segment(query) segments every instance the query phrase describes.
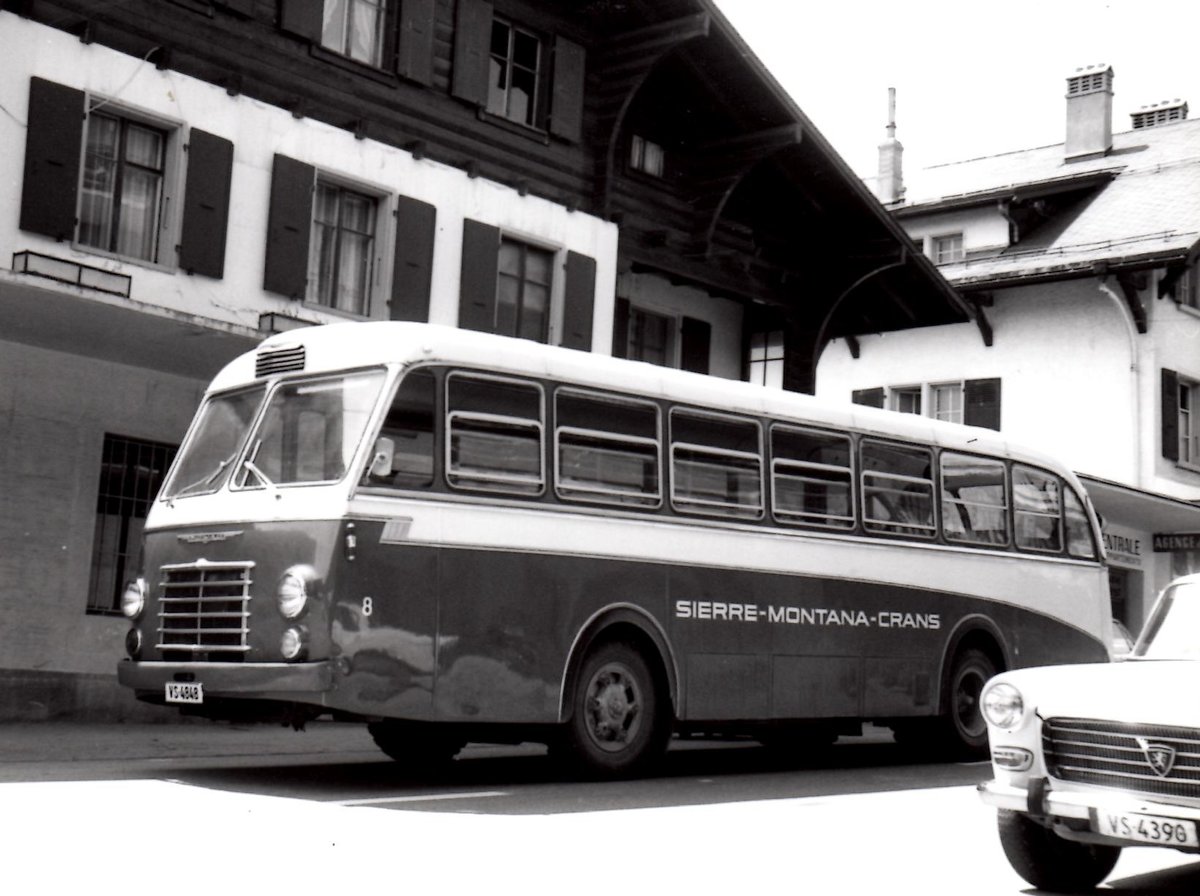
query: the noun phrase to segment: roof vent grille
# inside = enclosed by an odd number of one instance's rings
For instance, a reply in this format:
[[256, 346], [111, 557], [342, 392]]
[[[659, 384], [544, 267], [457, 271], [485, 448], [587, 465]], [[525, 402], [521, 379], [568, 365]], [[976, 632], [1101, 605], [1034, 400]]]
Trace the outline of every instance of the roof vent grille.
[[1104, 64], [1090, 66], [1077, 69], [1075, 73], [1068, 77], [1068, 96], [1073, 96], [1098, 92], [1112, 89], [1112, 69]]
[[1142, 129], [1186, 119], [1188, 115], [1188, 104], [1180, 99], [1174, 99], [1144, 106], [1137, 111], [1131, 113], [1133, 129]]
[[302, 371], [305, 369], [306, 357], [305, 347], [301, 345], [287, 347], [271, 351], [260, 352], [256, 358], [255, 376], [260, 378], [290, 372]]

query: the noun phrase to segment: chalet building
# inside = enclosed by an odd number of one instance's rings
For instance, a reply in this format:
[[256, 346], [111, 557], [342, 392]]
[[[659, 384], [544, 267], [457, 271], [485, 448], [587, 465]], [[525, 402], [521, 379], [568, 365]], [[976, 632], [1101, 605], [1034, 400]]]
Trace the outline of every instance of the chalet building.
[[114, 612], [124, 580], [138, 573], [139, 527], [209, 377], [268, 333], [347, 319], [406, 319], [476, 329], [811, 392], [821, 345], [835, 337], [968, 320], [969, 309], [745, 46], [710, 0], [129, 0], [3, 0], [0, 4], [0, 156], [9, 162], [0, 184], [0, 257], [12, 262], [0, 285], [0, 718], [133, 712], [132, 701], [113, 685], [126, 625]]
[[1096, 66], [1073, 71], [1066, 81], [1066, 139], [1058, 144], [934, 167], [907, 177], [901, 169], [902, 150], [892, 122], [882, 146], [876, 190], [896, 219], [976, 311], [973, 322], [904, 333], [869, 333], [837, 340], [827, 348], [819, 363], [818, 394], [985, 425], [1055, 453], [1079, 471], [1103, 519], [1110, 563], [1114, 615], [1136, 634], [1157, 592], [1177, 573], [1200, 571], [1200, 185], [1200, 121], [1188, 120], [1186, 102], [1175, 101], [1142, 108], [1125, 131], [1113, 133], [1113, 69]]

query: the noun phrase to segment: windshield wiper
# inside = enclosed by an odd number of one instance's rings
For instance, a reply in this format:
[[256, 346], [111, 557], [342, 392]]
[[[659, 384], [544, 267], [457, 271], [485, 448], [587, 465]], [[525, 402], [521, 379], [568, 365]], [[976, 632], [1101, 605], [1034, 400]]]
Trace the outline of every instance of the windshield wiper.
[[187, 485], [177, 491], [172, 497], [181, 497], [194, 490], [203, 488], [211, 485], [216, 482], [226, 469], [233, 461], [236, 456], [236, 451], [224, 460], [220, 461], [215, 471], [203, 478]]

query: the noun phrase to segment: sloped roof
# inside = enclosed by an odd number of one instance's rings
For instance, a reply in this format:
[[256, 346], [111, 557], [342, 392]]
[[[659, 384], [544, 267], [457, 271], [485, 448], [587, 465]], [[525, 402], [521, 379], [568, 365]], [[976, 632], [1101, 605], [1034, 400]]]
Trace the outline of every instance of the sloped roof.
[[957, 286], [1060, 278], [1090, 272], [1101, 263], [1112, 269], [1137, 269], [1181, 260], [1200, 249], [1200, 118], [1115, 134], [1112, 151], [1103, 157], [1066, 162], [1063, 143], [929, 168], [906, 177], [906, 202], [892, 209], [899, 217], [910, 218], [966, 206], [987, 204], [1039, 191], [1081, 189], [1077, 202], [1058, 213], [1057, 220], [995, 255], [973, 258], [940, 267], [942, 274]]

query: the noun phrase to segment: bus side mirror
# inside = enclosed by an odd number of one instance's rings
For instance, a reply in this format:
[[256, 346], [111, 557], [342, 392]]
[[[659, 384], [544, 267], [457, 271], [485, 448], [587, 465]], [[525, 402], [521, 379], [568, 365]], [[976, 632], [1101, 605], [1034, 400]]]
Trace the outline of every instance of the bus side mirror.
[[391, 476], [395, 450], [395, 443], [391, 438], [381, 437], [375, 443], [372, 460], [369, 470], [371, 476], [385, 478]]

